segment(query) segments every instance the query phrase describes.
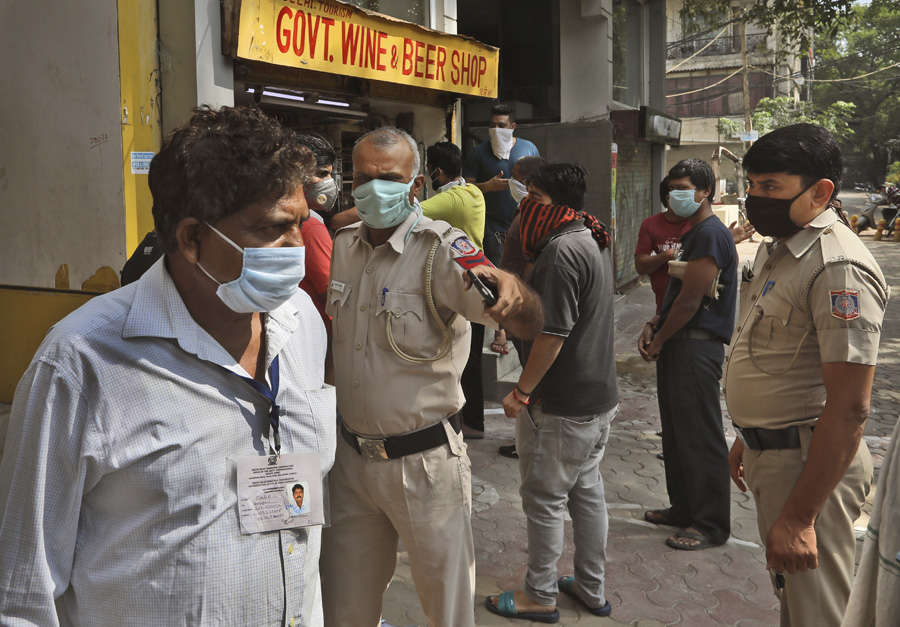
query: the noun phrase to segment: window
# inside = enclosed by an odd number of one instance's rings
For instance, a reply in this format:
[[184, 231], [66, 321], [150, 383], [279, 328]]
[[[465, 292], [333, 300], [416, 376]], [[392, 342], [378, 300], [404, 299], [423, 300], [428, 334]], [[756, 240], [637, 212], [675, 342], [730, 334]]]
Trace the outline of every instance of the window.
[[430, 23], [430, 0], [347, 0], [351, 4], [361, 8], [378, 12], [400, 19], [428, 27]]

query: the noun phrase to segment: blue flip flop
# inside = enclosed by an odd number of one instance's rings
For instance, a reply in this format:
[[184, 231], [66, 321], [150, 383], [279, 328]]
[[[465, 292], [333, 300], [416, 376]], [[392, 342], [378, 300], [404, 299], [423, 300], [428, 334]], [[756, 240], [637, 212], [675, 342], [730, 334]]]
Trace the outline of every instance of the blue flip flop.
[[527, 620], [545, 623], [556, 623], [559, 619], [559, 612], [555, 609], [551, 612], [518, 612], [515, 607], [514, 592], [510, 591], [505, 591], [498, 595], [496, 605], [490, 601], [492, 597], [488, 596], [485, 600], [485, 605], [488, 610], [502, 617]]
[[608, 600], [605, 605], [599, 608], [594, 608], [590, 607], [577, 595], [575, 587], [575, 579], [571, 576], [566, 576], [558, 579], [557, 585], [560, 591], [581, 603], [592, 615], [605, 617], [611, 615], [611, 606]]

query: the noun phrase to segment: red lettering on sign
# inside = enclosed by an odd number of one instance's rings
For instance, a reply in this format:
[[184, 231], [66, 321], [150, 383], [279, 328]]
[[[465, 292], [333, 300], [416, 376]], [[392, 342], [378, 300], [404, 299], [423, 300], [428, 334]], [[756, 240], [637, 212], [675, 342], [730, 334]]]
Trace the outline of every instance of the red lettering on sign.
[[414, 76], [419, 77], [423, 77], [423, 72], [419, 68], [420, 63], [424, 61], [424, 57], [420, 54], [420, 50], [425, 47], [423, 42], [417, 40], [415, 43], [415, 67]]
[[427, 44], [426, 48], [425, 63], [425, 77], [428, 79], [434, 79], [434, 73], [430, 70], [430, 66], [434, 65], [435, 63], [433, 56], [433, 54], [436, 50], [436, 46], [432, 44]]
[[287, 7], [283, 7], [278, 15], [276, 25], [277, 45], [281, 53], [287, 53], [290, 48], [291, 37], [289, 28], [282, 28], [282, 22], [286, 17], [288, 21], [293, 17], [293, 13], [291, 9]]
[[481, 77], [486, 73], [487, 63], [486, 58], [479, 56], [479, 66], [478, 79], [477, 84], [480, 86]]
[[[305, 45], [305, 31], [304, 26], [306, 21], [304, 12], [298, 10], [295, 15], [294, 19], [293, 42], [293, 50], [296, 56], [300, 56], [303, 54]], [[298, 44], [298, 31], [300, 36], [299, 47]]]
[[342, 61], [344, 65], [348, 65], [348, 56], [350, 65], [355, 64], [359, 38], [360, 26], [341, 22], [342, 36]]
[[460, 72], [458, 66], [460, 53], [457, 50], [453, 49], [451, 56], [451, 81], [454, 85], [459, 83]]
[[315, 53], [317, 38], [321, 17], [316, 15], [315, 20], [315, 26], [313, 29], [313, 20], [311, 15], [306, 22], [309, 42], [309, 55], [311, 59], [315, 57]]
[[365, 67], [374, 68], [376, 63], [377, 33], [367, 27], [366, 32]]
[[470, 55], [467, 53], [462, 53], [461, 70], [461, 84], [468, 84], [470, 79], [469, 80], [470, 72]]
[[435, 74], [435, 78], [441, 81], [445, 81], [444, 66], [446, 59], [446, 49], [442, 46], [438, 46], [437, 52], [437, 56]]
[[378, 32], [378, 46], [377, 69], [380, 71], [384, 71], [386, 67], [382, 60], [383, 55], [385, 55], [387, 51], [384, 45], [384, 41], [387, 36], [387, 32]]
[[330, 18], [322, 18], [322, 22], [325, 26], [324, 36], [325, 35], [324, 41], [324, 45], [323, 58], [328, 61], [332, 61], [333, 57], [329, 56], [330, 50], [330, 31], [331, 27], [335, 25], [334, 19]]
[[407, 75], [411, 74], [413, 70], [413, 64], [412, 60], [413, 50], [413, 44], [411, 40], [407, 38], [404, 38], [403, 60], [402, 65], [402, 74]]

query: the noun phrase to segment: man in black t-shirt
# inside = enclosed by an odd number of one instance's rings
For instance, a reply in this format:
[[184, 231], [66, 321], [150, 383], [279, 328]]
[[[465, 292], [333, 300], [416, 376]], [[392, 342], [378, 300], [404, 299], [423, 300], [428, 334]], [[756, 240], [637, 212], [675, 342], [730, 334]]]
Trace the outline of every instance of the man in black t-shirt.
[[659, 315], [646, 325], [638, 341], [638, 349], [645, 359], [657, 362], [658, 395], [663, 435], [663, 451], [670, 508], [645, 512], [645, 519], [651, 523], [676, 526], [681, 529], [665, 541], [675, 549], [696, 550], [723, 544], [730, 536], [730, 497], [728, 451], [723, 432], [719, 385], [724, 357], [724, 345], [729, 342], [734, 324], [737, 288], [737, 254], [732, 233], [713, 213], [710, 205], [715, 179], [710, 165], [700, 160], [693, 159], [680, 162], [669, 171], [669, 207], [692, 225], [682, 238], [681, 264], [670, 262], [670, 281]]

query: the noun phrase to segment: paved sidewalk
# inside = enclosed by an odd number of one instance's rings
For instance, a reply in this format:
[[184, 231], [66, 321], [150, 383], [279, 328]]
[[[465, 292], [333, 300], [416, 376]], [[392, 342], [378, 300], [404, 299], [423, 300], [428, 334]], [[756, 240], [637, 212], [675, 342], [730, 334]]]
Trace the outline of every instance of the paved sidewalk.
[[[607, 576], [607, 593], [614, 610], [610, 619], [591, 616], [562, 594], [560, 601], [561, 625], [686, 625], [692, 627], [735, 625], [746, 627], [778, 624], [778, 607], [765, 569], [764, 550], [760, 547], [753, 498], [732, 487], [732, 539], [724, 546], [694, 553], [672, 550], [663, 543], [672, 530], [652, 526], [642, 520], [643, 509], [667, 505], [662, 462], [655, 457], [662, 447], [657, 432], [658, 410], [655, 388], [655, 367], [636, 356], [633, 339], [654, 310], [649, 285], [642, 285], [619, 297], [616, 307], [617, 360], [622, 409], [613, 427], [602, 468], [610, 510]], [[477, 562], [476, 623], [485, 626], [529, 624], [497, 617], [483, 607], [485, 595], [522, 587], [527, 549], [525, 519], [520, 506], [518, 462], [496, 455], [497, 446], [513, 440], [514, 424], [503, 416], [497, 402], [488, 402], [486, 412], [487, 438], [469, 443], [473, 472], [473, 524]], [[896, 297], [900, 292], [900, 243], [868, 241], [895, 292], [885, 323], [870, 420], [865, 435], [878, 468], [900, 404], [900, 309]], [[385, 620], [399, 627], [426, 625], [416, 596], [406, 555], [401, 545], [397, 571], [385, 598]], [[567, 526], [567, 548], [560, 562], [560, 575], [572, 573], [571, 524]], [[746, 242], [739, 247], [742, 259], [752, 258], [756, 246]], [[725, 425], [729, 446], [735, 435], [726, 416]], [[856, 526], [863, 530], [868, 518], [864, 515]]]

